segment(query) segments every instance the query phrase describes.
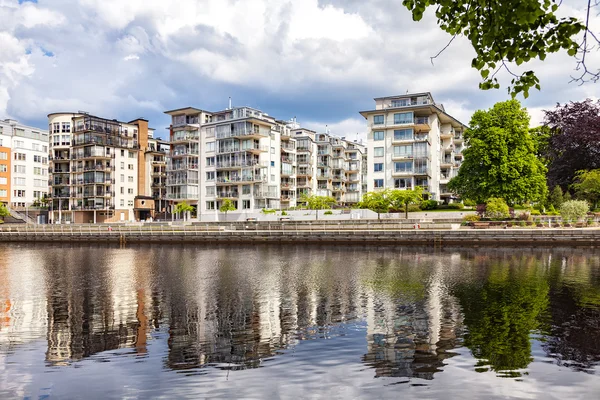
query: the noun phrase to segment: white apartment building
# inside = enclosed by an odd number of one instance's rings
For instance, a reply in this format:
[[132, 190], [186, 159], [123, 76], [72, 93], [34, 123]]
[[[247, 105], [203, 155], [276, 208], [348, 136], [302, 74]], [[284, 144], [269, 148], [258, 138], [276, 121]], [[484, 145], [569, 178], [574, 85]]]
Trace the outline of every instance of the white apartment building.
[[174, 204], [183, 201], [194, 206], [199, 214], [215, 214], [225, 199], [230, 199], [238, 211], [290, 207], [296, 206], [296, 186], [295, 141], [291, 136], [285, 122], [277, 120], [262, 111], [246, 107], [230, 108], [217, 112], [209, 112], [190, 107], [165, 112], [173, 117], [170, 129], [171, 147], [167, 178], [167, 197]]
[[375, 109], [359, 112], [367, 120], [368, 128], [367, 150], [368, 154], [367, 187], [368, 191], [387, 188], [398, 189], [411, 189], [417, 186], [423, 187], [428, 198], [439, 201], [452, 202], [454, 198], [447, 188], [448, 181], [455, 176], [462, 161], [463, 135], [466, 126], [448, 114], [442, 105], [435, 103], [431, 94], [427, 92], [414, 94], [375, 98]]
[[356, 141], [350, 141], [334, 136], [329, 133], [319, 133], [306, 129], [293, 126], [292, 135], [296, 138], [297, 150], [298, 179], [297, 183], [299, 199], [303, 194], [334, 197], [340, 205], [350, 205], [360, 201], [363, 193], [362, 172], [366, 154], [366, 147]]
[[48, 131], [23, 125], [13, 119], [0, 120], [0, 201], [16, 209], [26, 208], [46, 197], [48, 193]]
[[153, 154], [150, 150], [148, 121], [141, 119], [134, 120], [127, 123], [93, 116], [86, 113], [53, 113], [48, 116], [51, 135], [50, 144], [50, 218], [53, 222], [86, 223], [130, 221], [152, 217], [155, 207], [148, 183], [149, 174], [145, 154]]

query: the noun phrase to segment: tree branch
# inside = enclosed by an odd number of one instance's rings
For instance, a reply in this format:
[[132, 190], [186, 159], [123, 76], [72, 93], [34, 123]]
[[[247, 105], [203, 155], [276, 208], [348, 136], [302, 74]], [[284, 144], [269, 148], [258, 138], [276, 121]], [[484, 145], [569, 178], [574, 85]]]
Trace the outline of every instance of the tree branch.
[[[578, 82], [580, 86], [589, 81], [594, 82], [594, 83], [600, 80], [600, 68], [596, 73], [589, 70], [586, 64], [586, 55], [593, 50], [596, 46], [600, 46], [600, 41], [594, 33], [589, 28], [589, 21], [591, 8], [600, 5], [600, 0], [594, 0], [593, 5], [591, 0], [588, 0], [584, 34], [578, 51], [581, 53], [581, 57], [577, 62], [575, 71], [581, 71], [581, 74], [577, 77], [571, 76], [571, 81], [568, 83], [574, 82]], [[595, 42], [595, 44], [589, 45], [588, 40], [588, 34]]]

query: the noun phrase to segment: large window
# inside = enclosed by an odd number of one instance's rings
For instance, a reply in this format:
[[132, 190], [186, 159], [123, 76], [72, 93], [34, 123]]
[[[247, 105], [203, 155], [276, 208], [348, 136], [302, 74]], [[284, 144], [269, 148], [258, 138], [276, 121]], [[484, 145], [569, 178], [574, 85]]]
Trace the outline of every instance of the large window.
[[382, 179], [375, 179], [374, 182], [374, 188], [383, 188], [384, 186], [384, 180]]
[[375, 131], [373, 135], [374, 135], [374, 141], [380, 141], [384, 140], [384, 131]]
[[394, 130], [394, 140], [412, 140], [413, 138], [413, 129], [402, 129], [398, 130]]
[[393, 108], [394, 107], [402, 107], [410, 105], [410, 99], [402, 99], [398, 100], [392, 100], [391, 104]]
[[206, 143], [206, 151], [209, 152], [215, 151], [215, 142], [210, 142]]
[[375, 115], [373, 118], [374, 124], [376, 125], [380, 125], [384, 124], [384, 115]]
[[413, 123], [413, 112], [405, 112], [403, 113], [395, 113], [394, 116], [394, 124], [408, 124]]
[[384, 147], [375, 147], [374, 150], [374, 157], [383, 157], [384, 155]]
[[394, 188], [399, 189], [412, 189], [412, 179], [410, 178], [400, 178], [394, 180]]
[[414, 146], [410, 145], [402, 145], [400, 146], [394, 146], [394, 156], [407, 157], [411, 157], [413, 153], [412, 151]]
[[397, 172], [401, 173], [412, 172], [413, 168], [413, 164], [412, 161], [408, 161], [404, 162], [395, 162], [394, 165], [394, 171]]
[[383, 170], [383, 163], [375, 163], [374, 166], [374, 172], [382, 172]]

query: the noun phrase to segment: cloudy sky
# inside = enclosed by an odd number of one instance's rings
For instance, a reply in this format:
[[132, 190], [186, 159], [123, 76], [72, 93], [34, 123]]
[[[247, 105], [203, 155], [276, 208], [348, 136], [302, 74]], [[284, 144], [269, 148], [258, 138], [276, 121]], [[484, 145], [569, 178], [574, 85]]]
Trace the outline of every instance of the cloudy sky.
[[[351, 138], [366, 131], [366, 124], [357, 111], [373, 108], [373, 97], [431, 90], [437, 102], [443, 103], [449, 113], [468, 124], [473, 110], [488, 107], [508, 97], [505, 89], [483, 92], [478, 89], [479, 74], [469, 66], [474, 55], [467, 41], [460, 38], [431, 65], [430, 59], [448, 42], [450, 36], [438, 29], [431, 13], [416, 24], [399, 0], [176, 0], [40, 0], [36, 1], [0, 0], [0, 118], [14, 118], [31, 125], [45, 127], [47, 113], [84, 110], [96, 115], [123, 120], [145, 117], [163, 135], [169, 121], [162, 111], [189, 105], [213, 111], [225, 108], [231, 95], [234, 106], [246, 105], [258, 108], [280, 119], [296, 117], [303, 126], [322, 131], [327, 123], [332, 133]], [[541, 119], [542, 110], [564, 102], [598, 96], [600, 83], [580, 86], [569, 81], [576, 63], [563, 53], [533, 64], [541, 80], [542, 92], [534, 92], [524, 103], [530, 110], [535, 124]], [[561, 13], [583, 17], [585, 1], [575, 0], [561, 6]], [[600, 67], [600, 51], [591, 54], [594, 67]], [[594, 30], [600, 33], [600, 17], [594, 16]], [[510, 80], [506, 74], [502, 77], [505, 84]]]

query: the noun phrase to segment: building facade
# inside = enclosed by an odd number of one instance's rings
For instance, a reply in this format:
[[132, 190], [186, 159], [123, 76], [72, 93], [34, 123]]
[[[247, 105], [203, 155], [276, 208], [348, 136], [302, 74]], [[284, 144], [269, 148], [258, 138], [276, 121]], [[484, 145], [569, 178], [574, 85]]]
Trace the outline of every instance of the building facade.
[[92, 223], [130, 221], [151, 218], [155, 213], [155, 204], [151, 190], [152, 165], [147, 160], [146, 154], [152, 154], [152, 130], [148, 126], [148, 120], [138, 119], [126, 123], [111, 119], [102, 118], [83, 113], [53, 113], [48, 116], [51, 135], [50, 146], [50, 220], [73, 223]]
[[14, 120], [7, 119], [0, 122], [0, 202], [8, 205], [13, 208], [22, 209], [44, 201], [48, 193], [48, 131], [23, 125]]
[[466, 126], [448, 114], [442, 105], [435, 103], [430, 93], [419, 93], [397, 96], [375, 98], [375, 109], [359, 112], [367, 120], [368, 130], [367, 151], [369, 155], [367, 170], [367, 190], [372, 191], [386, 188], [399, 189], [412, 189], [418, 185], [425, 190], [426, 198], [451, 203], [454, 199], [453, 195], [447, 188], [448, 181], [456, 175], [462, 162], [463, 134]]

